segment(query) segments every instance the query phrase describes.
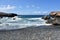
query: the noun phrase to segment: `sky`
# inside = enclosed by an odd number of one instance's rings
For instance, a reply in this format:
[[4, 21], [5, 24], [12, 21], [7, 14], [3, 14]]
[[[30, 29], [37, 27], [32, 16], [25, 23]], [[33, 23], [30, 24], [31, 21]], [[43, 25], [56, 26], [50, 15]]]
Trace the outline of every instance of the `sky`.
[[21, 15], [47, 15], [48, 14], [52, 11], [60, 11], [60, 0], [0, 0], [0, 12], [15, 13]]

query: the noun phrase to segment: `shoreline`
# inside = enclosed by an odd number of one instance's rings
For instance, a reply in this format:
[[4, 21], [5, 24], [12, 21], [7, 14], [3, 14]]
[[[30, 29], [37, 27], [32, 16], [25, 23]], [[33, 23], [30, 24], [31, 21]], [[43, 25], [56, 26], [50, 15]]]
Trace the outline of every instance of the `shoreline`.
[[0, 31], [14, 31], [18, 30], [29, 29], [35, 29], [33, 28], [37, 29], [35, 28], [44, 29], [57, 29], [58, 28], [59, 30], [60, 26], [60, 25], [46, 25], [48, 26], [44, 25], [42, 26], [36, 26], [38, 27], [35, 26], [34, 28], [34, 26], [22, 28], [17, 29], [19, 28], [13, 29], [0, 29]]
[[[50, 40], [54, 39], [52, 40], [59, 39], [60, 40], [59, 37], [60, 39], [60, 28], [53, 28], [55, 27], [51, 28], [50, 26], [50, 29], [47, 25], [48, 28], [44, 28], [36, 27], [32, 27], [20, 29], [15, 30], [11, 30], [7, 31], [9, 30], [0, 31], [0, 40], [49, 40], [50, 37], [52, 39]], [[44, 25], [44, 27], [45, 27], [45, 26]], [[56, 39], [56, 37], [57, 37], [57, 38]]]

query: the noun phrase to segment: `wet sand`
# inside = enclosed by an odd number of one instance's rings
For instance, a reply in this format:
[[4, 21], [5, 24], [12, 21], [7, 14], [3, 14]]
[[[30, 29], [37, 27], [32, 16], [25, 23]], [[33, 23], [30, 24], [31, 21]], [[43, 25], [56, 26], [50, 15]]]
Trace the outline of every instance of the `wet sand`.
[[0, 40], [60, 40], [60, 26], [41, 26], [37, 27], [33, 27], [20, 29], [14, 30], [9, 30], [7, 31], [8, 30], [4, 30], [2, 31], [1, 29], [0, 34]]

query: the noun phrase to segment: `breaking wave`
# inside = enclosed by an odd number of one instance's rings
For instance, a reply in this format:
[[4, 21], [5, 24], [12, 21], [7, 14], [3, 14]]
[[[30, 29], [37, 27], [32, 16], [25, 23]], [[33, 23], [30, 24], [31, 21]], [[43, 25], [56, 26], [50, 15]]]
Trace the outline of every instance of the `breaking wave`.
[[52, 24], [48, 24], [44, 23], [47, 21], [40, 18], [20, 18], [16, 16], [17, 17], [10, 18], [6, 17], [0, 18], [0, 30], [5, 29], [6, 30], [17, 29], [29, 27], [34, 27], [46, 25], [47, 26]]

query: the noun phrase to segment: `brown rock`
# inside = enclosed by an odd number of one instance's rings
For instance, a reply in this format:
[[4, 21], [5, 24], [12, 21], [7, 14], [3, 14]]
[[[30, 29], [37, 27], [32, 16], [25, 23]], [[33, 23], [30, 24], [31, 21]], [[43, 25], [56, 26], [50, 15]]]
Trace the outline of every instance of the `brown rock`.
[[49, 15], [54, 18], [56, 16], [56, 12], [51, 12]]
[[55, 17], [53, 18], [57, 20], [54, 20], [52, 22], [53, 25], [57, 25], [60, 24], [60, 12], [58, 11], [56, 12], [51, 12], [50, 15], [51, 17]]
[[57, 18], [59, 16], [60, 18], [60, 12], [57, 12], [56, 14]]
[[50, 15], [52, 17], [60, 17], [60, 12], [58, 11], [56, 12], [51, 12]]
[[56, 15], [56, 12], [51, 12], [50, 15], [52, 16]]

